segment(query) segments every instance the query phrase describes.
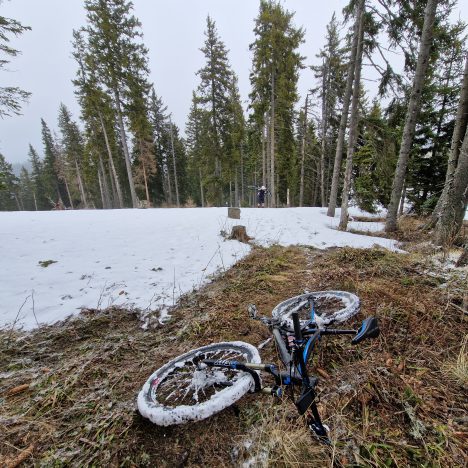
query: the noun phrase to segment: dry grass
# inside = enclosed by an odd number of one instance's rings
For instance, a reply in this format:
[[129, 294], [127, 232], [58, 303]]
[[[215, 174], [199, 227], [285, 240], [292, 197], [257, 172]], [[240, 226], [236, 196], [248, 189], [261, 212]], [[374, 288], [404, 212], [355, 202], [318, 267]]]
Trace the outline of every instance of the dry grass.
[[468, 340], [468, 335], [465, 335], [461, 345], [459, 353], [456, 359], [452, 361], [445, 364], [444, 369], [446, 370], [448, 377], [455, 379], [458, 383], [468, 389], [468, 352], [467, 348]]
[[[423, 242], [427, 242], [431, 240], [431, 233], [423, 229], [422, 229], [428, 219], [416, 216], [403, 215], [398, 220], [398, 230], [394, 232], [375, 231], [352, 229], [348, 229], [349, 232], [357, 234], [394, 239], [405, 244], [415, 244]], [[385, 218], [353, 217], [353, 220], [367, 222], [385, 222]]]
[[[135, 313], [120, 310], [90, 311], [59, 326], [41, 328], [31, 334], [0, 332], [0, 464], [25, 456], [24, 466], [232, 466], [250, 460], [256, 466], [460, 466], [466, 461], [464, 417], [468, 409], [462, 381], [447, 376], [443, 363], [456, 363], [466, 331], [466, 316], [450, 303], [461, 303], [462, 278], [451, 280], [425, 275], [425, 260], [420, 254], [400, 255], [381, 250], [337, 249], [327, 251], [275, 247], [257, 250], [201, 291], [183, 297], [169, 324], [155, 330], [143, 331]], [[342, 289], [357, 292], [363, 301], [362, 316], [378, 315], [382, 330], [381, 338], [352, 348], [347, 338], [324, 340], [314, 366], [324, 370], [319, 386], [321, 412], [330, 428], [333, 444], [330, 450], [311, 437], [290, 401], [277, 405], [267, 396], [247, 395], [236, 406], [202, 422], [162, 429], [141, 418], [135, 410], [135, 395], [150, 373], [168, 359], [196, 346], [223, 340], [242, 340], [257, 345], [270, 336], [263, 324], [247, 319], [246, 306], [255, 302], [262, 314], [284, 299], [304, 290]], [[278, 361], [272, 342], [261, 351], [263, 361]], [[466, 357], [464, 353], [454, 368], [466, 370]]]

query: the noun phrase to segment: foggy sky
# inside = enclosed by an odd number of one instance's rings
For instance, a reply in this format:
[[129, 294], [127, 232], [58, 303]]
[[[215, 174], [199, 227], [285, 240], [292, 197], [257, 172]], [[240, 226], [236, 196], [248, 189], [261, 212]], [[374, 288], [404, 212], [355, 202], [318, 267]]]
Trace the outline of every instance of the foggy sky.
[[[16, 19], [33, 29], [12, 40], [11, 45], [23, 53], [14, 59], [0, 75], [0, 86], [18, 86], [33, 93], [30, 100], [23, 108], [22, 115], [0, 119], [0, 151], [10, 163], [26, 162], [29, 142], [42, 154], [41, 129], [40, 122], [41, 116], [53, 130], [57, 128], [58, 109], [61, 102], [69, 107], [75, 119], [79, 118], [79, 108], [74, 95], [71, 80], [75, 77], [76, 65], [71, 55], [72, 30], [85, 25], [85, 13], [82, 0], [7, 0], [0, 5], [0, 15]], [[154, 82], [156, 92], [163, 100], [172, 114], [174, 122], [184, 131], [193, 89], [198, 85], [199, 79], [195, 74], [204, 64], [203, 54], [199, 50], [203, 45], [207, 14], [215, 20], [219, 35], [229, 50], [229, 59], [232, 67], [238, 76], [241, 96], [245, 110], [250, 89], [249, 74], [251, 67], [251, 54], [248, 47], [254, 40], [253, 27], [259, 4], [258, 0], [133, 0], [135, 16], [141, 21], [145, 44], [149, 51], [150, 81]], [[342, 7], [347, 4], [349, 0], [282, 0], [288, 10], [296, 12], [294, 23], [305, 28], [305, 42], [299, 51], [306, 57], [305, 65], [317, 64], [316, 55], [324, 44], [326, 27], [334, 11], [340, 20]], [[299, 93], [303, 99], [306, 91], [315, 85], [313, 73], [308, 67], [300, 72]], [[459, 7], [467, 20], [468, 0], [460, 0]], [[367, 89], [376, 89], [375, 83], [368, 81], [364, 83]], [[371, 72], [364, 70], [364, 77]], [[394, 60], [398, 62], [401, 58], [395, 56]]]

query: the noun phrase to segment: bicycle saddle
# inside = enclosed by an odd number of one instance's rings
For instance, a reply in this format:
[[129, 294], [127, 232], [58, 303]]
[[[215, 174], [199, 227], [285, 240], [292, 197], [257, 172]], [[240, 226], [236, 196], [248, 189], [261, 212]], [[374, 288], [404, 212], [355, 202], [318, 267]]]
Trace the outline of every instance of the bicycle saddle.
[[373, 317], [369, 317], [364, 320], [356, 335], [351, 342], [353, 345], [357, 344], [367, 338], [374, 338], [379, 337], [380, 331], [377, 318]]

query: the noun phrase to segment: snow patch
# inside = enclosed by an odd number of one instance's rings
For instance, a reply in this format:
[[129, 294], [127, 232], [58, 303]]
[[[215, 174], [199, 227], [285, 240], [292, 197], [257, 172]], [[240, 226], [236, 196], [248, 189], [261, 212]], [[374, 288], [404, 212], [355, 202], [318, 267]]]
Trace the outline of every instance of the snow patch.
[[[326, 248], [334, 246], [371, 247], [377, 245], [398, 251], [396, 241], [382, 238], [358, 235], [333, 229], [338, 220], [339, 210], [335, 219], [327, 217], [324, 208], [251, 209], [242, 207], [240, 220], [227, 219], [227, 208], [188, 208], [184, 209], [148, 209], [52, 211], [48, 212], [0, 212], [0, 256], [3, 265], [0, 271], [0, 326], [30, 329], [40, 324], [49, 324], [78, 313], [82, 309], [105, 308], [112, 305], [140, 310], [143, 317], [153, 317], [155, 324], [165, 321], [171, 308], [176, 304], [180, 296], [207, 283], [215, 273], [226, 270], [250, 252], [250, 246], [236, 241], [226, 240], [219, 234], [222, 228], [228, 233], [234, 224], [246, 225], [247, 232], [258, 244], [267, 246], [276, 243], [286, 246], [297, 244]], [[55, 260], [46, 267], [41, 267], [39, 262]], [[351, 208], [350, 215], [363, 213]]]

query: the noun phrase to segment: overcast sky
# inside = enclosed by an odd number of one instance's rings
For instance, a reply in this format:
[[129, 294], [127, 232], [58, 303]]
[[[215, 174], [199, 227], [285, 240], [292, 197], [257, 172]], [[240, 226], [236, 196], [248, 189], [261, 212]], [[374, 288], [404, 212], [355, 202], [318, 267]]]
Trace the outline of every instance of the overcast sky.
[[[79, 108], [76, 102], [71, 81], [75, 75], [76, 65], [71, 56], [72, 29], [77, 29], [85, 24], [84, 0], [6, 0], [0, 6], [0, 15], [19, 20], [33, 29], [12, 42], [12, 46], [22, 51], [22, 55], [14, 59], [8, 66], [8, 72], [3, 71], [0, 75], [0, 86], [18, 86], [33, 93], [30, 101], [23, 109], [23, 115], [0, 119], [0, 151], [10, 163], [26, 162], [29, 142], [42, 154], [40, 118], [44, 118], [52, 129], [56, 128], [58, 108], [62, 101], [70, 108], [76, 119], [79, 115]], [[251, 56], [248, 46], [254, 39], [252, 30], [259, 4], [256, 0], [133, 0], [135, 14], [142, 23], [145, 45], [149, 48], [150, 78], [154, 83], [157, 94], [161, 96], [177, 124], [183, 131], [191, 102], [192, 91], [198, 84], [199, 80], [195, 73], [203, 64], [203, 55], [198, 49], [203, 45], [207, 14], [216, 21], [218, 32], [228, 49], [230, 62], [239, 79], [240, 93], [245, 106], [250, 88], [249, 79]], [[306, 65], [317, 63], [316, 55], [324, 43], [326, 26], [335, 10], [340, 19], [341, 11], [348, 0], [282, 0], [288, 10], [296, 12], [295, 25], [304, 27], [306, 33], [301, 52], [306, 58]], [[313, 72], [307, 68], [301, 72], [299, 91], [302, 96], [314, 83]], [[459, 14], [468, 20], [468, 0], [459, 0]], [[367, 82], [366, 87], [372, 87], [373, 83]]]

